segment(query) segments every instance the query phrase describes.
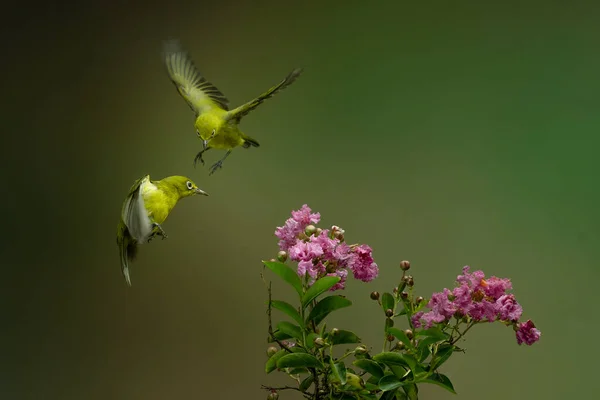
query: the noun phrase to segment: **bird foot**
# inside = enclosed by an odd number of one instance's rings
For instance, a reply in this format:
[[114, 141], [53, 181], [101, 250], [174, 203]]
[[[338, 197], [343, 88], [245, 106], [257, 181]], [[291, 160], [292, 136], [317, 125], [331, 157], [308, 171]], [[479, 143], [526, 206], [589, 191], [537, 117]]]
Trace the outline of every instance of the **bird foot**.
[[168, 236], [162, 228], [160, 224], [154, 222], [153, 227], [155, 231], [153, 235], [150, 237], [152, 238], [157, 235], [161, 236], [163, 240], [168, 238]]
[[194, 162], [194, 167], [196, 167], [197, 162], [200, 161], [203, 166], [205, 165], [205, 161], [204, 161], [202, 156], [205, 150], [201, 150], [195, 157]]
[[210, 167], [210, 170], [209, 175], [211, 175], [217, 170], [222, 168], [223, 160], [220, 160], [214, 164]]

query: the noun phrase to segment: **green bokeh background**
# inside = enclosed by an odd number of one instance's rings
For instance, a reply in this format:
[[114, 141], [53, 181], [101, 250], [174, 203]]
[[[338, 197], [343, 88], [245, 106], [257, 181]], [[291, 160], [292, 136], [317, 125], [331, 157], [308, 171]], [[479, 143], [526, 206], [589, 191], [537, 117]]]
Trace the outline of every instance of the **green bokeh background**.
[[[498, 323], [484, 326], [467, 335], [467, 354], [458, 354], [443, 367], [462, 399], [590, 398], [599, 386], [596, 374], [598, 351], [592, 339], [598, 326], [599, 176], [600, 79], [598, 7], [585, 2], [406, 2], [402, 1], [300, 2], [272, 1], [132, 5], [101, 2], [73, 5], [44, 4], [30, 10], [12, 8], [5, 13], [3, 63], [3, 148], [2, 207], [4, 212], [0, 394], [1, 399], [265, 399], [259, 385], [288, 383], [283, 378], [264, 374], [266, 341], [265, 290], [260, 278], [261, 260], [273, 257], [277, 249], [273, 230], [305, 202], [322, 214], [323, 225], [342, 225], [350, 242], [370, 243], [381, 269], [379, 278], [370, 284], [350, 281], [345, 293], [356, 305], [337, 313], [329, 324], [355, 331], [378, 350], [383, 316], [367, 294], [392, 289], [399, 276], [398, 261], [409, 258], [419, 293], [426, 295], [451, 285], [464, 264], [513, 280], [516, 297], [544, 335], [534, 347], [517, 346], [512, 331]], [[261, 142], [260, 149], [236, 149], [220, 171], [209, 177], [206, 168], [193, 169], [192, 159], [200, 147], [193, 128], [193, 114], [169, 82], [160, 60], [161, 41], [172, 36], [180, 38], [205, 76], [226, 94], [234, 107], [262, 92], [299, 65], [306, 71], [294, 85], [250, 114], [242, 123], [243, 130]], [[133, 181], [146, 173], [156, 179], [175, 174], [190, 175], [211, 197], [183, 200], [164, 225], [170, 239], [144, 246], [132, 270], [132, 289], [124, 285], [114, 237], [122, 200]], [[421, 399], [449, 399], [453, 396], [437, 387], [422, 387]], [[275, 296], [288, 298], [287, 288], [276, 282]], [[209, 152], [209, 165], [223, 154]]]

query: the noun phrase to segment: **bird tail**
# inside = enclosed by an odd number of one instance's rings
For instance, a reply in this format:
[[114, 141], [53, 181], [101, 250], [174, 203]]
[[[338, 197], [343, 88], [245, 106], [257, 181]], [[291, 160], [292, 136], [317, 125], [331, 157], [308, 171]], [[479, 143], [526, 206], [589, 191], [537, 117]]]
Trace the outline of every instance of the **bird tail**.
[[243, 146], [244, 148], [255, 147], [259, 147], [260, 145], [257, 140], [254, 139], [248, 136], [244, 135], [243, 140], [244, 138], [244, 142]]
[[274, 86], [256, 98], [228, 112], [225, 119], [231, 120], [235, 120], [239, 122], [241, 118], [260, 105], [264, 101], [290, 85], [300, 76], [303, 71], [303, 68], [297, 68], [290, 73], [278, 84]]
[[127, 285], [131, 287], [131, 283], [129, 269], [129, 262], [134, 260], [137, 254], [137, 245], [134, 241], [128, 234], [128, 232], [125, 232], [124, 236], [119, 240], [118, 244], [119, 244], [121, 264], [122, 273], [126, 281]]

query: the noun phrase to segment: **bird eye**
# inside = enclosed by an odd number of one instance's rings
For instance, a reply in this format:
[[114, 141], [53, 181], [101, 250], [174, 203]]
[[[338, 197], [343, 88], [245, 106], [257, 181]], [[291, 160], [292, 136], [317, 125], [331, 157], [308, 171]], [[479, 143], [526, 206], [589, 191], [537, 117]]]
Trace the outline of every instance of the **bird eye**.
[[212, 139], [215, 135], [216, 131], [216, 130], [213, 129], [211, 136]]
[[200, 138], [200, 134], [199, 130], [196, 130], [198, 138], [199, 136]]
[[192, 190], [193, 189], [193, 185], [192, 182], [188, 181], [187, 180], [186, 185], [189, 190]]

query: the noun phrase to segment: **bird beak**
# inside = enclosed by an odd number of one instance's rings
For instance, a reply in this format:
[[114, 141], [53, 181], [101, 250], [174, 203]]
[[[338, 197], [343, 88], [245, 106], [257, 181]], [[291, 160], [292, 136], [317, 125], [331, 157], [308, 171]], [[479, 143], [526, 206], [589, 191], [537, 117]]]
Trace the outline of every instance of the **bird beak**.
[[207, 149], [208, 141], [209, 140], [204, 140], [202, 141], [203, 145], [203, 149], [205, 150]]
[[208, 196], [208, 193], [207, 193], [202, 190], [198, 188], [195, 191], [195, 193], [201, 195]]

